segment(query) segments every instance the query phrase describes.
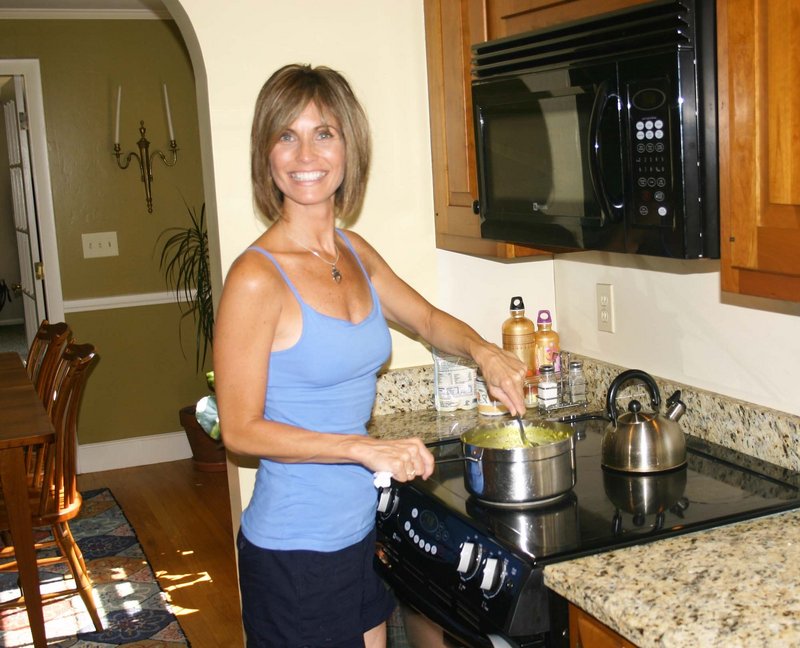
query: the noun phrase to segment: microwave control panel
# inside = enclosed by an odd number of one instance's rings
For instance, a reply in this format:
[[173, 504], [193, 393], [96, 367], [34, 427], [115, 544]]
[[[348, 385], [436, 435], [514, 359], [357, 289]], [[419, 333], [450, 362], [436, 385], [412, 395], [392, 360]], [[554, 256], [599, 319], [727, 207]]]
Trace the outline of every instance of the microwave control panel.
[[640, 226], [672, 227], [676, 208], [672, 172], [670, 121], [670, 100], [664, 81], [652, 80], [628, 84], [628, 123], [631, 159], [632, 182], [631, 192], [632, 203], [627, 215], [630, 223]]

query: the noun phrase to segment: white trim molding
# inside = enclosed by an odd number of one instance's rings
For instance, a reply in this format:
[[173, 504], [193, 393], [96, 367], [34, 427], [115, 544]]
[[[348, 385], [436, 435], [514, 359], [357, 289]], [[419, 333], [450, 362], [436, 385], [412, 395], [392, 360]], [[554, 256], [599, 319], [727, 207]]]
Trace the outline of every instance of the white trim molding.
[[[115, 309], [177, 303], [176, 293], [172, 291], [165, 292], [132, 294], [124, 295], [115, 295], [102, 297], [70, 300], [64, 301], [64, 313], [72, 313]], [[190, 296], [193, 297], [193, 290]]]
[[192, 454], [185, 432], [177, 432], [136, 437], [106, 442], [78, 445], [78, 473], [80, 474], [174, 461], [190, 458]]

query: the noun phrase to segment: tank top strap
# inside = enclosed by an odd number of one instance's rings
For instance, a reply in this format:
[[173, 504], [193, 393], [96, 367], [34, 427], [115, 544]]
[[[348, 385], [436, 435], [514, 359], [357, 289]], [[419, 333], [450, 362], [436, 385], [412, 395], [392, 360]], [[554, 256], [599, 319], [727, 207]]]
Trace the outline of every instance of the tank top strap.
[[336, 231], [344, 241], [348, 248], [352, 253], [357, 262], [371, 289], [372, 289], [372, 283], [369, 278], [369, 276], [360, 258], [349, 239], [343, 230], [337, 228]]
[[284, 270], [272, 254], [260, 247], [256, 246], [251, 246], [245, 249], [247, 251], [252, 250], [261, 254], [272, 262], [277, 269], [299, 303], [301, 307], [305, 305], [304, 301], [301, 297], [298, 291]]

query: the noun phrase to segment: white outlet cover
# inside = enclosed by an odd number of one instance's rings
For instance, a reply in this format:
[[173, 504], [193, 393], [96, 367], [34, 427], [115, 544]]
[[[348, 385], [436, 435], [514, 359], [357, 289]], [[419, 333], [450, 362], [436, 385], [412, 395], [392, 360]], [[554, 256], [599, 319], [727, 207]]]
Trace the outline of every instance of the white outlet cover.
[[82, 245], [84, 258], [106, 257], [119, 255], [117, 236], [116, 231], [108, 232], [86, 233], [82, 234]]

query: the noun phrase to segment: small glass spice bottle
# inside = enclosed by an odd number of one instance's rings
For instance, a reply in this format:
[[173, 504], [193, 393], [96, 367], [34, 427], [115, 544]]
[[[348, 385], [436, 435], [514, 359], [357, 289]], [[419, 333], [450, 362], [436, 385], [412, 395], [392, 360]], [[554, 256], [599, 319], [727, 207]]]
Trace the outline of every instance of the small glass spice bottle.
[[540, 373], [538, 385], [538, 405], [540, 410], [547, 410], [558, 406], [558, 383], [555, 378], [555, 374], [553, 365], [541, 365], [539, 368]]
[[569, 361], [568, 390], [569, 402], [572, 404], [581, 404], [587, 402], [586, 389], [586, 382], [583, 370], [582, 361], [577, 360]]
[[538, 376], [531, 375], [531, 376], [526, 377], [524, 384], [524, 398], [526, 407], [536, 407], [538, 403]]

